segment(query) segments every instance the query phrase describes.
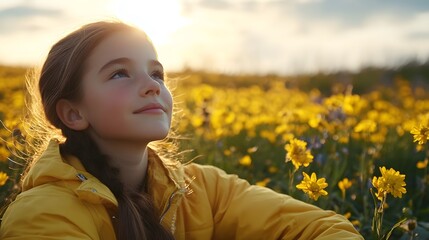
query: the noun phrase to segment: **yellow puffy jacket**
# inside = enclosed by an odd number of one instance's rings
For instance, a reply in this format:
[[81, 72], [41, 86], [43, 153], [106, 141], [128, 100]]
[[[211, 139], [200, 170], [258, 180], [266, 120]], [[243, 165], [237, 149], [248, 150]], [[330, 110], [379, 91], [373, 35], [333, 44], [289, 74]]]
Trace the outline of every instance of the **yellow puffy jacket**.
[[[196, 239], [200, 240], [213, 239], [265, 239], [269, 240], [274, 239], [363, 239], [346, 218], [342, 216], [296, 200], [286, 195], [279, 194], [267, 188], [254, 186], [234, 175], [229, 175], [216, 167], [193, 164], [183, 165], [165, 163], [152, 152], [149, 156], [148, 179], [149, 192], [153, 197], [156, 206], [162, 214], [160, 220], [165, 227], [171, 229], [177, 239]], [[46, 151], [31, 169], [23, 183], [23, 191], [8, 208], [3, 218], [0, 230], [0, 239], [10, 240], [47, 239], [93, 239], [114, 240], [115, 236], [109, 211], [117, 207], [117, 201], [109, 189], [85, 170], [77, 158], [71, 156], [61, 157], [57, 141], [51, 141]]]

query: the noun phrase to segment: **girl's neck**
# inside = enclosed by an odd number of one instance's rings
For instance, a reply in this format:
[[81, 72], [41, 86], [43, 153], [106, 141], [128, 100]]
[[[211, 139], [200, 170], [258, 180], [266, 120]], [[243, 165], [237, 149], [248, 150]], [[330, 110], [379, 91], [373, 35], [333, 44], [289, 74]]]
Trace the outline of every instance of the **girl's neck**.
[[109, 164], [118, 169], [119, 169], [119, 177], [122, 183], [129, 189], [138, 190], [145, 178], [146, 173], [148, 164], [148, 155], [147, 144], [132, 145], [126, 144], [111, 144], [104, 142], [98, 144], [101, 151], [108, 156]]

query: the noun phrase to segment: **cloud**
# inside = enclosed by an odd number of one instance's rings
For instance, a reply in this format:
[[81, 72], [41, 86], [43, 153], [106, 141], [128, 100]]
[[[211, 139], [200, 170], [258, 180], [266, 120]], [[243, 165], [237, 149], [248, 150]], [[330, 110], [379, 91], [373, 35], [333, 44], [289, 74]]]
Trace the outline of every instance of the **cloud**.
[[429, 40], [429, 28], [428, 30], [424, 30], [411, 32], [408, 34], [408, 37], [411, 39], [416, 39]]
[[19, 6], [10, 7], [5, 9], [1, 9], [0, 12], [0, 18], [1, 20], [6, 19], [13, 19], [26, 17], [43, 16], [57, 16], [61, 14], [61, 11], [57, 10], [48, 9], [44, 9], [35, 7], [27, 6], [23, 6], [17, 5]]
[[19, 5], [14, 6], [5, 8], [0, 10], [0, 34], [13, 33], [19, 31], [35, 31], [39, 30], [42, 26], [35, 21], [35, 19], [45, 18], [57, 18], [62, 15], [62, 11], [57, 9], [49, 9], [29, 6]]
[[355, 27], [364, 24], [367, 19], [383, 14], [393, 16], [398, 22], [406, 19], [416, 14], [425, 12], [429, 10], [429, 1], [419, 0], [404, 1], [402, 0], [377, 1], [371, 0], [281, 0], [181, 0], [182, 5], [185, 10], [196, 10], [213, 9], [227, 11], [231, 11], [239, 9], [252, 10], [257, 9], [263, 6], [275, 9], [281, 14], [293, 14], [298, 17], [300, 21], [312, 23], [319, 21], [336, 21], [340, 25], [344, 27]]
[[194, 9], [188, 16], [195, 22], [172, 37], [173, 45], [169, 46], [166, 55], [173, 56], [175, 64], [184, 63], [189, 66], [216, 71], [247, 72], [273, 72], [290, 74], [302, 72], [349, 70], [353, 71], [369, 65], [384, 66], [394, 66], [414, 57], [424, 60], [429, 57], [428, 32], [427, 28], [429, 8], [428, 4], [423, 2], [413, 5], [394, 0], [382, 3], [374, 3], [369, 0], [354, 1], [350, 0], [300, 1], [259, 1], [229, 0], [226, 8], [209, 8], [204, 5], [193, 5]]
[[224, 9], [230, 7], [230, 3], [227, 2], [229, 1], [223, 0], [201, 0], [200, 2], [199, 0], [199, 5], [202, 7], [217, 9]]
[[[412, 1], [394, 0], [384, 1], [362, 0], [179, 0], [182, 7], [182, 13], [190, 22], [170, 35], [169, 40], [157, 46], [160, 59], [168, 70], [178, 70], [185, 66], [215, 71], [236, 72], [274, 72], [286, 74], [318, 71], [355, 70], [368, 65], [391, 66], [414, 57], [425, 61], [429, 56], [429, 30], [427, 26], [429, 19], [429, 1], [416, 0]], [[61, 37], [82, 24], [108, 14], [106, 7], [109, 0], [85, 0], [63, 1], [53, 8], [50, 0], [38, 0], [26, 1], [22, 0], [25, 4], [11, 5], [0, 10], [0, 56], [8, 56], [7, 61], [31, 63], [34, 59], [41, 59], [41, 49], [45, 50]]]
[[63, 36], [75, 29], [81, 25], [90, 21], [103, 19], [103, 15], [109, 14], [105, 10], [106, 0], [96, 0], [88, 1], [84, 0], [62, 1], [57, 4], [52, 4], [51, 0], [23, 0], [19, 1], [15, 0], [1, 0], [0, 7], [0, 63], [7, 64], [29, 65], [40, 64], [44, 59], [50, 47]]

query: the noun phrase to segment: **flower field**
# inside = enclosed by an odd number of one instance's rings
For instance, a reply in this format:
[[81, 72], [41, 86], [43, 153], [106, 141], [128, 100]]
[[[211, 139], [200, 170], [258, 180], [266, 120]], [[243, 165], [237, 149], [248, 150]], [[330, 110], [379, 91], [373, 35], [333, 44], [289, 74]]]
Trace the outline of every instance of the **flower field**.
[[[326, 209], [331, 209], [346, 216], [366, 239], [429, 239], [429, 180], [428, 167], [429, 147], [429, 94], [424, 86], [414, 86], [405, 78], [395, 77], [389, 85], [373, 84], [364, 91], [360, 86], [333, 80], [329, 91], [313, 86], [309, 81], [305, 87], [298, 86], [294, 81], [274, 76], [255, 77], [233, 76], [187, 72], [184, 77], [173, 81], [173, 90], [177, 107], [175, 129], [179, 136], [184, 158], [198, 163], [216, 165], [230, 173], [234, 173], [254, 184], [265, 186]], [[14, 135], [12, 130], [18, 127], [24, 104], [23, 82], [25, 70], [2, 67], [0, 71], [0, 118], [4, 125], [0, 130], [2, 141], [0, 151], [0, 199], [6, 199], [13, 187], [20, 170], [10, 170], [10, 162], [20, 162], [10, 151]], [[365, 83], [371, 83], [372, 79], [365, 79]]]

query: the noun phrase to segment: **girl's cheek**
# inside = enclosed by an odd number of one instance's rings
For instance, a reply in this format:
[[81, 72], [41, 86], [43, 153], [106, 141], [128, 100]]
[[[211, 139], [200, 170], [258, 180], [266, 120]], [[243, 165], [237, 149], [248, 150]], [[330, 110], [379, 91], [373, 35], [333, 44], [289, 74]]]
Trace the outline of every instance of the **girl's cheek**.
[[125, 107], [124, 104], [124, 100], [125, 94], [120, 92], [106, 92], [106, 93], [89, 96], [88, 97], [86, 102], [88, 105], [88, 109], [94, 114], [98, 114], [101, 118], [110, 117], [105, 115], [109, 114], [113, 114], [117, 113], [117, 111]]
[[165, 103], [168, 105], [168, 106], [170, 110], [172, 110], [173, 104], [173, 100], [171, 92], [166, 88], [165, 87], [164, 95], [165, 93], [164, 98]]
[[115, 90], [106, 92], [103, 97], [105, 102], [107, 102], [113, 104], [120, 104], [120, 103], [125, 101], [128, 98], [130, 98], [130, 94], [129, 91], [126, 91], [122, 89], [117, 89]]

